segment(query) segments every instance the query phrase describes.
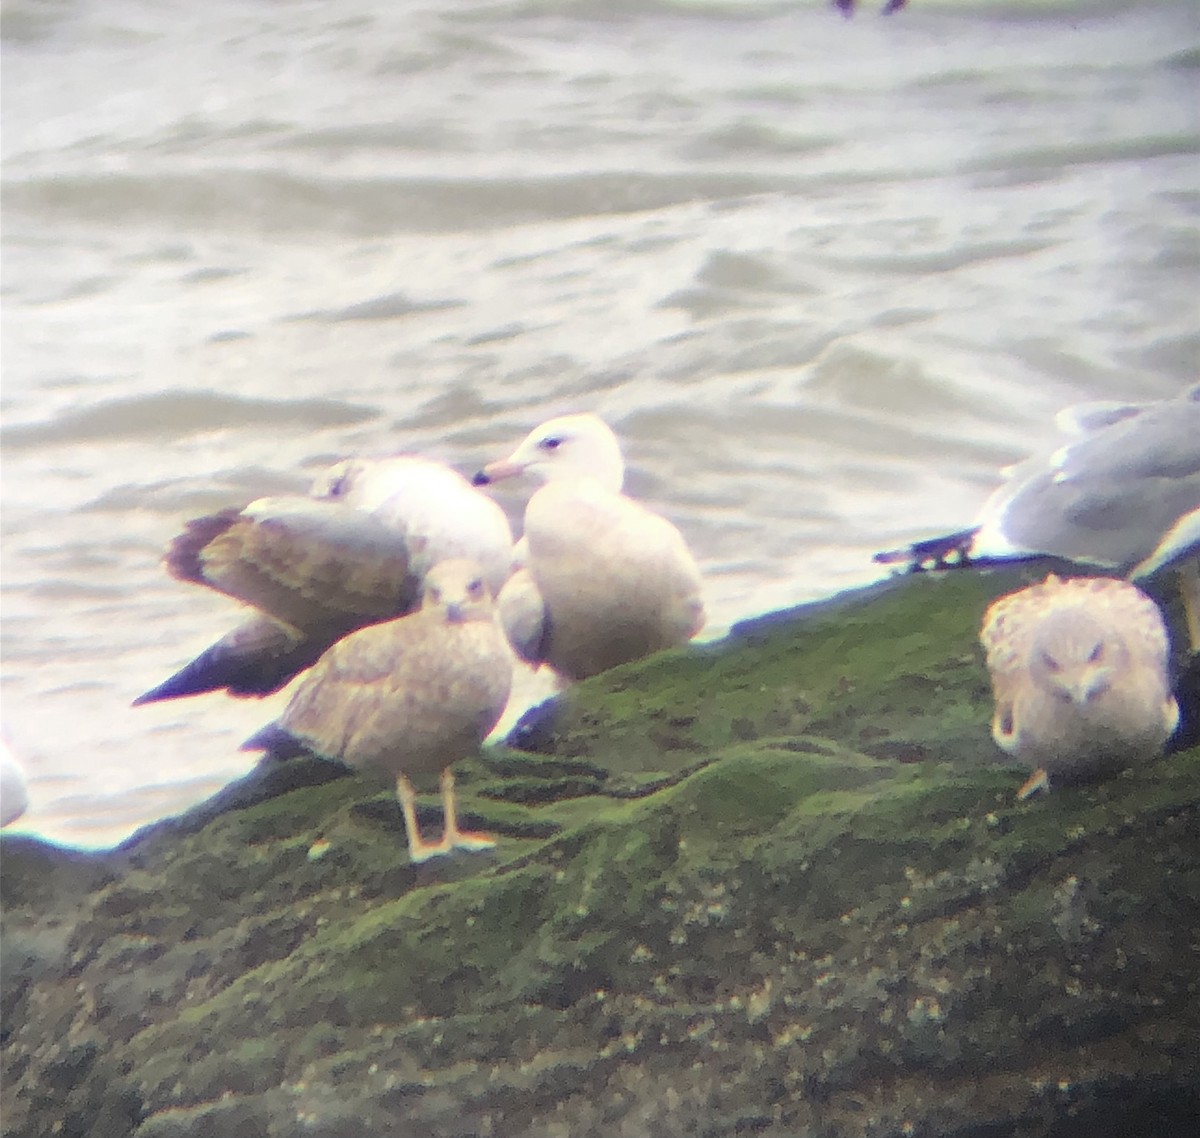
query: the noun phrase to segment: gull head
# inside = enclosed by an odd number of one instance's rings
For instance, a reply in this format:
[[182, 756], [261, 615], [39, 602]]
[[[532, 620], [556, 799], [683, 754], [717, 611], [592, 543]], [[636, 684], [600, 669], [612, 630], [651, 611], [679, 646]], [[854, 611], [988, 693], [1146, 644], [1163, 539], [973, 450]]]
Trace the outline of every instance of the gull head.
[[533, 430], [508, 458], [489, 464], [474, 477], [475, 485], [489, 484], [506, 478], [528, 474], [544, 482], [577, 479], [592, 479], [614, 493], [620, 492], [624, 477], [624, 462], [616, 435], [600, 418], [591, 414], [574, 414], [549, 420]]
[[362, 458], [353, 458], [337, 462], [319, 473], [312, 482], [309, 491], [309, 497], [321, 500], [339, 501], [349, 497], [362, 482], [369, 478], [373, 465], [370, 460]]
[[1097, 704], [1110, 689], [1114, 679], [1124, 667], [1128, 652], [1122, 637], [1089, 613], [1078, 608], [1068, 607], [1050, 613], [1042, 620], [1033, 637], [1029, 664], [1032, 680], [1059, 702], [1085, 710]]
[[448, 624], [460, 624], [476, 621], [491, 621], [494, 617], [494, 602], [481, 567], [471, 559], [456, 559], [443, 560], [430, 569], [424, 580], [422, 611], [435, 611]]
[[398, 508], [402, 511], [411, 511], [411, 504], [441, 496], [460, 493], [469, 488], [462, 476], [444, 464], [422, 456], [404, 453], [376, 459], [358, 457], [341, 461], [320, 472], [310, 487], [309, 496], [317, 499], [339, 502], [347, 506], [370, 513], [380, 513]]

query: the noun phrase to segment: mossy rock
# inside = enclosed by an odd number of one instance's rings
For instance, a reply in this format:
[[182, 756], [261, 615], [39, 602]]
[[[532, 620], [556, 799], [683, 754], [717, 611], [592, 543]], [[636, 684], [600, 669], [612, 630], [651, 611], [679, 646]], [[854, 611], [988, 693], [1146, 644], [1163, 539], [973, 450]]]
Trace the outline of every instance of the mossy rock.
[[261, 770], [209, 803], [61, 876], [63, 851], [4, 838], [5, 942], [26, 945], [24, 970], [4, 973], [4, 1119], [12, 1134], [61, 1133], [64, 1103], [76, 1132], [90, 1111], [113, 1135], [620, 1135], [1189, 1134], [1200, 1105], [1200, 994], [1194, 960], [1200, 927], [1200, 750], [1184, 750], [1098, 785], [1066, 788], [1026, 803], [1013, 799], [1022, 774], [1000, 764], [989, 735], [990, 699], [975, 638], [984, 607], [1027, 572], [917, 576], [740, 627], [722, 643], [629, 665], [576, 687], [538, 727], [540, 754], [493, 747], [460, 768], [466, 822], [501, 836], [495, 851], [410, 866], [395, 800], [376, 782], [319, 763]]

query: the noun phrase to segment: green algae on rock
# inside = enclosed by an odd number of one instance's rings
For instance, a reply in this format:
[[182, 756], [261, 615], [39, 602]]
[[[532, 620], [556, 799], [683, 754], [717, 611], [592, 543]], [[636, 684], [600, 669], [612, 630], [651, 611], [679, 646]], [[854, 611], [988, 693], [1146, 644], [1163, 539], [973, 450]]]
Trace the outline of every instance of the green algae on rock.
[[104, 1119], [105, 1133], [153, 1138], [231, 1134], [629, 1135], [1182, 1134], [1200, 1106], [1200, 1000], [1195, 965], [1200, 922], [1200, 750], [1182, 751], [1101, 784], [1061, 790], [1036, 803], [1012, 800], [1021, 775], [1000, 765], [988, 734], [989, 694], [974, 636], [987, 601], [1018, 581], [1016, 572], [917, 577], [739, 628], [726, 641], [626, 666], [577, 686], [542, 739], [550, 755], [494, 748], [459, 769], [467, 820], [503, 837], [495, 851], [414, 868], [403, 860], [400, 812], [383, 786], [317, 763], [253, 775], [211, 805], [84, 862], [59, 884], [45, 868], [63, 855], [33, 842], [3, 838], [4, 943], [24, 953], [20, 969], [4, 968], [3, 1118], [13, 1134], [88, 1133], [87, 1118]]

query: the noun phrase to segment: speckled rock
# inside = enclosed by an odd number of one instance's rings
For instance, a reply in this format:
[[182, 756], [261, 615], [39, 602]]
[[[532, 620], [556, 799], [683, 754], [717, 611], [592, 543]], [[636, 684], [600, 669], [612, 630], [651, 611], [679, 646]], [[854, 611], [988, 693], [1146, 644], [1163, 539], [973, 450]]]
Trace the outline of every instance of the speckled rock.
[[975, 637], [986, 603], [1024, 578], [1016, 571], [915, 577], [745, 625], [720, 644], [671, 653], [594, 678], [521, 732], [539, 754], [494, 747], [460, 769], [465, 823], [501, 835], [496, 851], [408, 865], [399, 811], [385, 786], [316, 761], [263, 769], [185, 817], [149, 829], [115, 851], [84, 857], [25, 839], [3, 838], [3, 1116], [6, 1135], [95, 1134], [144, 1138], [312, 1135], [677, 1136], [1192, 1135], [1200, 1102], [1200, 749], [1184, 749], [1113, 780], [1016, 803], [1022, 772], [1003, 766], [988, 734], [990, 695]]

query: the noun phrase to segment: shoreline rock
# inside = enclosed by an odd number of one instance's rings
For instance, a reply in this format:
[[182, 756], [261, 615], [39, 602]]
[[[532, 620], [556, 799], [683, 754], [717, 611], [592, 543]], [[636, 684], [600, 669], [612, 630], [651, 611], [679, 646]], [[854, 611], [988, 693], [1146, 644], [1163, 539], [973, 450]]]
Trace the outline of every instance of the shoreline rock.
[[[17, 836], [0, 839], [3, 913], [3, 1114], [6, 1133], [177, 1138], [220, 1135], [722, 1135], [813, 1136], [1190, 1134], [1200, 1105], [1200, 750], [1194, 745], [1107, 782], [1061, 789], [1031, 803], [1012, 800], [1023, 773], [1003, 765], [988, 733], [990, 694], [975, 636], [987, 602], [1037, 574], [1021, 568], [913, 576], [737, 626], [726, 640], [625, 666], [581, 684], [536, 725], [539, 754], [496, 747], [458, 768], [465, 823], [500, 835], [497, 851], [408, 865], [399, 810], [386, 787], [319, 762], [260, 769], [186, 815], [149, 827], [116, 849], [85, 856]], [[1190, 732], [1196, 726], [1194, 669], [1187, 674]]]

